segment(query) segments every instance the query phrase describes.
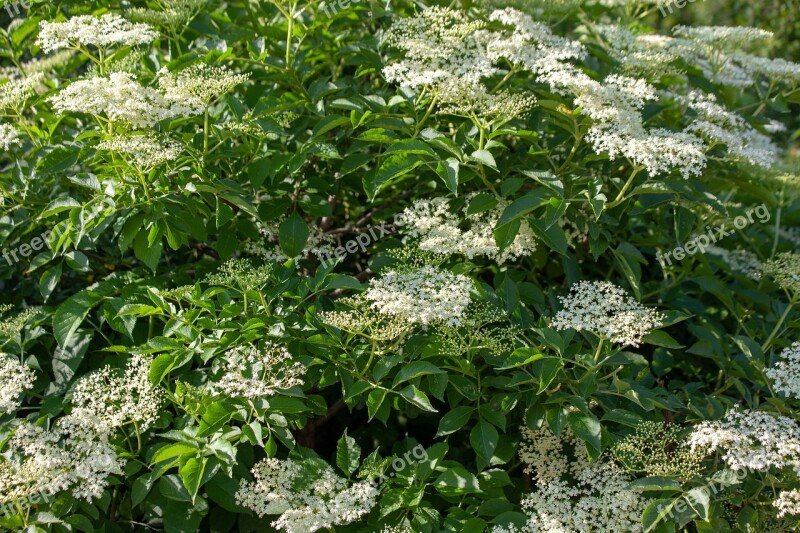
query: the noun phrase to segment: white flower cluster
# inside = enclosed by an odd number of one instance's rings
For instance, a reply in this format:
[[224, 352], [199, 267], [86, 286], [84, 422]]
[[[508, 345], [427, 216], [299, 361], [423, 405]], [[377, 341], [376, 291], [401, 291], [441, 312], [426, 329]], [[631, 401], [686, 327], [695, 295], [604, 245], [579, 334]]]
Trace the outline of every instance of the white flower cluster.
[[714, 95], [692, 91], [685, 100], [691, 109], [697, 112], [698, 118], [689, 125], [686, 131], [692, 132], [714, 143], [724, 144], [732, 158], [765, 168], [769, 168], [777, 162], [778, 156], [778, 149], [767, 136], [757, 131], [740, 116], [727, 110], [717, 103]]
[[383, 314], [396, 316], [404, 319], [411, 323], [426, 325], [436, 323], [443, 323], [449, 325], [461, 325], [464, 313], [471, 301], [470, 292], [473, 282], [466, 276], [453, 274], [446, 270], [431, 266], [424, 266], [411, 270], [392, 270], [385, 273], [379, 278], [372, 280], [365, 294], [366, 298], [372, 302], [371, 307]]
[[627, 296], [622, 288], [609, 282], [594, 282], [580, 281], [572, 287], [568, 296], [560, 297], [564, 309], [558, 312], [551, 323], [551, 327], [558, 330], [570, 329], [590, 331], [615, 343], [638, 346], [643, 337], [663, 323], [663, 315], [653, 309], [649, 309]]
[[248, 80], [250, 75], [244, 74], [236, 74], [224, 66], [212, 66], [202, 63], [197, 63], [176, 73], [172, 73], [165, 68], [161, 69], [158, 74], [158, 83], [168, 100], [174, 102], [184, 102], [192, 108], [205, 109], [211, 102], [230, 91], [234, 87]]
[[35, 378], [35, 374], [33, 370], [26, 365], [22, 364], [14, 357], [10, 355], [0, 353], [0, 412], [11, 413], [20, 407], [19, 397], [24, 391], [32, 388]]
[[[501, 252], [493, 236], [495, 226], [507, 204], [501, 202], [491, 210], [470, 214], [466, 213], [467, 202], [458, 215], [450, 210], [449, 201], [445, 198], [435, 198], [431, 200], [419, 200], [403, 211], [403, 220], [408, 236], [419, 240], [418, 247], [422, 250], [445, 255], [460, 253], [472, 259], [476, 256], [484, 255], [500, 264], [506, 261], [529, 255], [535, 250], [535, 239], [529, 224], [523, 220], [518, 233], [511, 245]], [[468, 229], [461, 229], [462, 219], [468, 224]]]
[[800, 490], [795, 489], [788, 491], [781, 491], [773, 504], [779, 511], [777, 517], [781, 518], [787, 515], [791, 515], [796, 516], [800, 515]]
[[177, 31], [183, 26], [189, 23], [199, 11], [203, 7], [207, 4], [207, 0], [169, 0], [162, 4], [163, 9], [159, 10], [146, 8], [131, 8], [125, 13], [133, 19], [153, 25], [167, 28], [173, 31]]
[[0, 84], [0, 110], [12, 109], [18, 112], [27, 99], [35, 93], [36, 88], [44, 78], [44, 74], [40, 73], [36, 73], [22, 78], [14, 78], [6, 80], [5, 83]]
[[0, 124], [0, 145], [4, 151], [8, 151], [12, 145], [17, 144], [17, 145], [21, 144], [20, 131], [14, 127], [8, 124]]
[[722, 452], [721, 459], [733, 470], [767, 471], [771, 468], [791, 467], [800, 475], [800, 428], [795, 421], [789, 418], [762, 411], [744, 410], [734, 406], [721, 421], [705, 421], [698, 424], [688, 438], [688, 442], [692, 450], [701, 450], [706, 453], [712, 453], [718, 450]]
[[134, 355], [127, 363], [124, 372], [107, 366], [82, 378], [75, 385], [72, 398], [73, 409], [71, 415], [80, 420], [99, 420], [107, 427], [111, 429], [117, 428], [131, 421], [138, 423], [140, 432], [146, 430], [159, 416], [162, 403], [162, 395], [159, 389], [152, 386], [149, 379], [151, 359], [143, 355]]
[[19, 426], [8, 444], [8, 454], [0, 457], [0, 501], [10, 502], [36, 494], [53, 495], [69, 489], [73, 496], [91, 501], [102, 496], [107, 484], [107, 477], [111, 474], [121, 474], [124, 461], [118, 460], [114, 448], [109, 442], [110, 435], [107, 428], [99, 421], [82, 420], [71, 416], [66, 416], [57, 421], [53, 429], [47, 430], [28, 422]]
[[40, 30], [36, 44], [42, 48], [45, 52], [49, 52], [65, 48], [75, 48], [91, 46], [100, 47], [108, 47], [116, 45], [126, 45], [130, 46], [150, 43], [159, 35], [149, 25], [138, 23], [133, 23], [114, 13], [108, 13], [98, 17], [86, 15], [74, 17], [62, 22], [55, 22], [41, 21]]
[[766, 376], [773, 381], [773, 387], [776, 392], [781, 392], [790, 397], [800, 398], [800, 341], [796, 341], [790, 346], [784, 349], [779, 355], [780, 361], [773, 367], [766, 370]]
[[290, 533], [308, 533], [338, 525], [344, 525], [357, 520], [369, 512], [376, 503], [379, 492], [369, 481], [358, 482], [351, 485], [344, 479], [336, 475], [328, 465], [322, 466], [315, 462], [312, 470], [293, 460], [265, 459], [253, 467], [254, 482], [243, 481], [235, 496], [238, 504], [253, 510], [260, 516], [280, 514], [279, 518], [270, 524], [275, 528]]
[[757, 281], [761, 279], [762, 264], [757, 255], [754, 253], [744, 249], [727, 250], [716, 246], [707, 246], [706, 251], [711, 254], [719, 257], [728, 264], [731, 269], [745, 274], [752, 279]]
[[73, 82], [60, 92], [49, 99], [54, 109], [60, 113], [69, 112], [78, 112], [96, 115], [105, 115], [111, 122], [120, 122], [138, 128], [150, 127], [162, 120], [179, 116], [193, 116], [202, 112], [203, 108], [194, 101], [181, 98], [170, 99], [162, 91], [140, 84], [134, 75], [126, 72], [112, 72], [109, 76], [97, 77]]
[[782, 288], [792, 292], [796, 295], [800, 295], [800, 254], [792, 252], [783, 252], [764, 263], [763, 270], [764, 273], [774, 278], [777, 284]]
[[800, 64], [777, 58], [773, 59], [753, 55], [744, 51], [745, 45], [762, 43], [772, 38], [773, 33], [755, 28], [741, 27], [720, 27], [704, 26], [698, 27], [676, 26], [673, 31], [677, 38], [669, 42], [669, 46], [676, 48], [686, 61], [699, 66], [706, 77], [720, 84], [741, 88], [745, 88], [753, 85], [757, 76], [764, 76], [772, 81], [791, 82], [800, 81]]
[[137, 168], [144, 170], [149, 170], [169, 161], [177, 159], [182, 153], [181, 145], [173, 141], [163, 141], [153, 134], [146, 135], [116, 135], [108, 138], [97, 145], [97, 149], [123, 154], [128, 157]]
[[[585, 453], [581, 452], [582, 443], [569, 429], [565, 429], [561, 438], [555, 437], [547, 426], [535, 432], [523, 427], [523, 445], [520, 449], [520, 457], [526, 465], [526, 472], [535, 473], [536, 489], [522, 501], [522, 506], [528, 517], [528, 522], [522, 528], [511, 530], [527, 533], [605, 533], [620, 532], [637, 533], [642, 531], [641, 516], [649, 501], [642, 498], [639, 492], [626, 489], [632, 480], [611, 462], [602, 457], [592, 463], [587, 462]], [[495, 533], [500, 533], [509, 530], [501, 527], [493, 529]], [[574, 460], [567, 453], [568, 448], [574, 450]]]
[[444, 111], [459, 114], [498, 115], [510, 119], [531, 108], [535, 101], [530, 95], [511, 93], [507, 91], [491, 92], [483, 83], [483, 79], [502, 73], [495, 65], [498, 56], [489, 49], [503, 37], [499, 33], [485, 29], [486, 23], [479, 21], [471, 21], [465, 13], [447, 8], [431, 7], [413, 17], [401, 19], [395, 22], [386, 36], [386, 43], [403, 51], [406, 58], [384, 67], [383, 72], [387, 80], [411, 88], [427, 88], [435, 94]]
[[218, 382], [214, 383], [213, 387], [231, 396], [254, 399], [273, 395], [279, 390], [304, 385], [302, 377], [307, 370], [301, 363], [292, 361], [292, 356], [285, 347], [268, 343], [262, 350], [255, 347], [238, 347], [226, 353], [224, 357], [223, 368], [224, 374]]

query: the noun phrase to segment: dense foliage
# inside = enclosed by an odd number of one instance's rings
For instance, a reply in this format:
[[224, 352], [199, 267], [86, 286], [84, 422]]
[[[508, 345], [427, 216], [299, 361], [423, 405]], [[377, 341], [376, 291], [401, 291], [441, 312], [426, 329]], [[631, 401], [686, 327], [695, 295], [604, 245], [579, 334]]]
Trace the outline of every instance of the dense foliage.
[[800, 96], [800, 65], [764, 54], [784, 47], [769, 31], [748, 27], [679, 26], [658, 34], [660, 0], [497, 0], [444, 7], [418, 3], [178, 0], [123, 2], [7, 2], [0, 42], [0, 246], [0, 529], [33, 531], [542, 532], [796, 531], [800, 524], [800, 342], [800, 201], [800, 174], [792, 146]]

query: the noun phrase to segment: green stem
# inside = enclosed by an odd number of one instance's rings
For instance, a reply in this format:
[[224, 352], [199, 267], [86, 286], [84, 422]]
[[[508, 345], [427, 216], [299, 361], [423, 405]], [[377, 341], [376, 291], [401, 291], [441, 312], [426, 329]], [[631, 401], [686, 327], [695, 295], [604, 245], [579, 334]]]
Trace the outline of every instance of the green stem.
[[771, 252], [770, 257], [774, 257], [775, 253], [776, 253], [779, 241], [779, 235], [781, 220], [782, 210], [782, 206], [784, 191], [784, 187], [781, 187], [781, 191], [780, 191], [778, 208], [776, 214], [776, 220], [774, 233], [775, 233]]
[[594, 354], [594, 360], [596, 364], [599, 360], [602, 348], [603, 347], [605, 338], [601, 336], [596, 350]]
[[636, 166], [625, 184], [613, 202], [609, 203], [606, 207], [610, 209], [617, 206], [625, 199], [625, 195], [633, 184], [634, 180], [637, 175], [644, 167]]
[[776, 336], [780, 328], [783, 324], [785, 320], [788, 316], [795, 303], [795, 300], [792, 300], [787, 306], [780, 318], [778, 322], [775, 326], [767, 339], [762, 346], [762, 351], [764, 353]]
[[209, 137], [208, 133], [209, 127], [209, 110], [206, 106], [204, 114], [204, 128], [203, 132], [204, 136], [203, 149], [203, 155], [204, 165], [208, 153]]
[[437, 96], [435, 94], [432, 98], [430, 103], [427, 109], [425, 114], [415, 128], [414, 133], [412, 137], [416, 137], [419, 132], [424, 124], [430, 116], [435, 106], [437, 100]]

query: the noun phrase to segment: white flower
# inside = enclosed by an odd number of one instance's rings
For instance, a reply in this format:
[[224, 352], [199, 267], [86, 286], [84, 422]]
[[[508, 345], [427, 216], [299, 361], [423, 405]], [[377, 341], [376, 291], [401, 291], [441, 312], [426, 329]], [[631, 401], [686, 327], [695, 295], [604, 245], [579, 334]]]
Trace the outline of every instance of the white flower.
[[4, 412], [9, 414], [19, 408], [20, 404], [19, 397], [24, 391], [32, 388], [35, 378], [35, 374], [33, 370], [26, 365], [19, 362], [15, 357], [5, 354], [0, 353], [0, 412]]
[[45, 52], [49, 52], [64, 48], [75, 48], [82, 46], [108, 47], [115, 45], [126, 45], [130, 46], [149, 43], [155, 39], [158, 35], [149, 25], [138, 23], [132, 23], [117, 14], [107, 13], [100, 17], [86, 15], [73, 17], [63, 22], [54, 22], [42, 21], [38, 38], [36, 42]]
[[537, 431], [523, 428], [523, 443], [520, 448], [520, 457], [526, 465], [525, 471], [534, 474], [537, 488], [522, 500], [522, 507], [529, 520], [521, 529], [494, 528], [494, 533], [517, 531], [528, 533], [614, 533], [618, 532], [637, 533], [641, 531], [641, 515], [649, 502], [636, 491], [626, 489], [632, 480], [620, 469], [603, 456], [591, 463], [587, 459], [582, 443], [569, 428], [565, 428], [561, 438], [555, 437], [546, 425]]
[[134, 355], [127, 363], [124, 372], [107, 366], [81, 378], [74, 387], [72, 399], [73, 408], [71, 416], [83, 420], [100, 419], [109, 429], [118, 428], [130, 421], [137, 421], [140, 432], [146, 430], [161, 414], [162, 396], [160, 390], [152, 386], [149, 379], [151, 358], [141, 355]]
[[336, 242], [332, 235], [326, 234], [322, 228], [315, 224], [309, 225], [309, 235], [303, 250], [296, 256], [289, 258], [280, 247], [279, 242], [280, 226], [286, 220], [286, 216], [281, 216], [273, 222], [265, 222], [255, 221], [263, 240], [259, 241], [249, 241], [245, 243], [244, 248], [248, 253], [258, 256], [266, 260], [282, 263], [290, 259], [295, 260], [295, 267], [300, 268], [298, 261], [312, 254], [318, 258], [333, 258]]
[[638, 346], [643, 337], [662, 324], [664, 316], [656, 311], [645, 307], [627, 296], [622, 288], [609, 282], [594, 282], [580, 281], [572, 287], [568, 296], [560, 298], [564, 309], [558, 312], [550, 326], [558, 330], [573, 329], [580, 331], [586, 330], [617, 343]]
[[107, 77], [99, 77], [73, 82], [56, 95], [49, 98], [55, 110], [61, 113], [67, 111], [106, 116], [111, 122], [121, 122], [134, 127], [143, 128], [153, 126], [159, 121], [178, 116], [192, 116], [202, 112], [202, 108], [189, 101], [172, 101], [167, 99], [161, 91], [141, 85], [132, 74], [125, 72], [113, 72]]
[[238, 347], [224, 354], [224, 373], [221, 379], [213, 385], [213, 389], [218, 389], [228, 395], [254, 399], [273, 395], [279, 390], [303, 385], [302, 377], [307, 370], [300, 362], [292, 362], [293, 357], [286, 348], [268, 343], [264, 349]]
[[165, 67], [158, 72], [158, 84], [167, 99], [173, 102], [182, 102], [193, 108], [204, 109], [214, 100], [227, 93], [234, 87], [248, 80], [249, 74], [236, 74], [224, 66], [210, 66], [206, 64], [201, 63], [190, 66], [176, 73], [169, 72]]
[[8, 151], [12, 145], [17, 144], [17, 145], [21, 144], [21, 140], [19, 137], [21, 132], [14, 127], [8, 124], [0, 124], [0, 146], [2, 146], [3, 150]]
[[171, 141], [163, 141], [151, 133], [150, 135], [118, 135], [110, 137], [97, 145], [96, 149], [116, 152], [129, 156], [135, 166], [144, 170], [154, 168], [168, 161], [172, 161], [178, 158], [182, 152], [181, 144]]
[[769, 379], [773, 380], [773, 387], [776, 392], [781, 392], [790, 397], [800, 398], [800, 341], [796, 341], [790, 346], [784, 349], [779, 356], [780, 361], [772, 368], [766, 369], [766, 374]]
[[471, 300], [470, 293], [472, 282], [468, 277], [430, 266], [424, 266], [414, 270], [403, 271], [392, 270], [371, 281], [370, 286], [365, 295], [372, 303], [371, 307], [381, 313], [401, 317], [409, 322], [426, 325], [439, 321], [448, 325], [460, 325], [465, 311]]
[[723, 259], [732, 270], [744, 273], [752, 279], [757, 281], [761, 279], [762, 264], [757, 255], [754, 253], [744, 249], [729, 250], [714, 246], [707, 246], [706, 251]]
[[[486, 211], [470, 214], [466, 213], [467, 201], [458, 216], [450, 211], [449, 203], [446, 198], [435, 198], [431, 200], [419, 200], [403, 211], [403, 223], [408, 235], [419, 240], [418, 246], [422, 250], [445, 255], [460, 253], [471, 259], [480, 255], [484, 255], [501, 264], [508, 260], [514, 260], [520, 257], [529, 255], [536, 249], [535, 240], [532, 230], [526, 221], [522, 221], [517, 235], [511, 245], [501, 252], [494, 238], [493, 231], [507, 203], [500, 201], [496, 207]], [[468, 223], [468, 229], [461, 229], [462, 218]], [[466, 198], [468, 202], [474, 195]]]
[[789, 491], [781, 491], [773, 504], [779, 511], [777, 517], [781, 518], [787, 515], [791, 515], [795, 516], [800, 515], [800, 490], [794, 489]]
[[797, 295], [800, 294], [800, 254], [789, 252], [783, 252], [764, 263], [763, 272], [775, 279], [776, 283], [782, 288], [790, 291]]
[[253, 467], [254, 482], [243, 481], [235, 496], [238, 504], [253, 510], [260, 516], [269, 515], [281, 515], [271, 524], [274, 528], [291, 533], [309, 533], [334, 526], [351, 523], [365, 515], [375, 506], [379, 492], [368, 480], [351, 484], [336, 475], [330, 467], [315, 461], [311, 470], [292, 460], [265, 459]]
[[688, 126], [686, 131], [697, 134], [709, 140], [725, 145], [729, 154], [735, 159], [766, 168], [772, 167], [776, 163], [778, 156], [778, 149], [767, 136], [755, 130], [740, 116], [727, 110], [717, 103], [715, 96], [692, 91], [686, 100], [689, 106], [698, 113], [698, 118]]
[[0, 110], [9, 109], [13, 109], [19, 112], [21, 107], [29, 97], [35, 93], [35, 88], [40, 84], [44, 77], [43, 73], [35, 73], [26, 77], [17, 79], [10, 79], [0, 85]]
[[37, 494], [54, 495], [68, 489], [74, 497], [91, 501], [102, 496], [107, 486], [107, 477], [111, 474], [122, 474], [123, 460], [118, 460], [113, 446], [109, 442], [109, 430], [100, 421], [67, 416], [58, 420], [53, 429], [46, 430], [27, 421], [19, 426], [8, 444], [9, 457], [0, 457], [0, 501], [9, 502]]
[[771, 468], [791, 467], [800, 475], [800, 428], [793, 419], [763, 411], [743, 410], [735, 407], [720, 421], [705, 421], [698, 424], [688, 438], [688, 442], [692, 450], [701, 450], [706, 453], [712, 453], [719, 450], [723, 461], [733, 470], [767, 471]]

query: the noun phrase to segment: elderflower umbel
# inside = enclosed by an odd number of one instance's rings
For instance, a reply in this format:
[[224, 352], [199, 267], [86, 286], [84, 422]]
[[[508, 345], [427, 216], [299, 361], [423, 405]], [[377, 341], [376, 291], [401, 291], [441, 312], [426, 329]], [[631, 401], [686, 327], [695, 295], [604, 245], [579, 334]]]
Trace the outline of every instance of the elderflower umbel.
[[192, 101], [169, 100], [158, 90], [141, 85], [132, 74], [125, 72], [113, 72], [108, 76], [75, 81], [49, 99], [57, 113], [78, 112], [96, 115], [105, 115], [111, 122], [120, 122], [138, 128], [146, 128], [154, 125], [159, 121], [178, 116], [192, 116], [201, 113], [203, 108], [193, 105]]
[[766, 370], [766, 376], [773, 381], [773, 389], [777, 392], [781, 392], [790, 397], [800, 398], [800, 341], [796, 341], [790, 346], [784, 349], [779, 356], [780, 361], [773, 367]]
[[[451, 212], [447, 198], [435, 198], [431, 200], [419, 200], [403, 212], [403, 223], [409, 236], [419, 240], [418, 246], [422, 250], [445, 255], [461, 253], [472, 259], [476, 256], [484, 255], [501, 264], [508, 260], [530, 255], [535, 249], [535, 240], [532, 230], [526, 221], [522, 221], [517, 235], [511, 245], [501, 252], [494, 238], [493, 231], [507, 203], [501, 202], [491, 210], [470, 214], [466, 213], [466, 203], [458, 216]], [[468, 228], [462, 229], [462, 217]]]
[[52, 429], [47, 430], [26, 421], [17, 428], [8, 445], [9, 457], [0, 456], [0, 502], [10, 502], [36, 494], [52, 495], [69, 490], [73, 497], [91, 501], [102, 496], [108, 483], [106, 478], [111, 474], [122, 474], [123, 460], [118, 460], [113, 445], [109, 443], [110, 432], [100, 421], [81, 420], [69, 415], [58, 420]]
[[449, 325], [460, 325], [465, 311], [471, 300], [470, 293], [472, 282], [467, 276], [453, 274], [448, 271], [432, 266], [423, 266], [417, 269], [388, 271], [370, 282], [370, 286], [364, 295], [372, 302], [371, 307], [383, 314], [401, 317], [411, 323], [426, 325], [439, 322]]
[[777, 284], [784, 289], [790, 291], [796, 295], [800, 295], [800, 254], [789, 252], [784, 252], [769, 260], [764, 264], [763, 271], [766, 274], [774, 278]]
[[342, 298], [336, 301], [350, 308], [345, 310], [323, 311], [319, 313], [319, 319], [324, 323], [346, 332], [362, 336], [373, 341], [386, 341], [395, 339], [406, 333], [410, 328], [410, 324], [402, 317], [381, 314], [371, 309], [371, 303], [363, 293], [354, 296]]
[[630, 473], [643, 473], [649, 476], [658, 476], [673, 477], [681, 479], [689, 479], [700, 473], [701, 464], [705, 456], [701, 451], [691, 449], [686, 440], [681, 434], [680, 428], [672, 424], [650, 421], [639, 424], [636, 428], [634, 434], [626, 436], [612, 447], [612, 453], [617, 460]]
[[254, 266], [250, 261], [243, 259], [230, 259], [221, 265], [216, 273], [206, 277], [204, 281], [208, 284], [229, 287], [243, 292], [251, 290], [260, 290], [267, 282], [272, 272], [272, 266], [268, 264], [258, 266]]
[[32, 388], [35, 378], [35, 374], [33, 370], [26, 365], [19, 362], [15, 357], [5, 354], [0, 353], [0, 412], [4, 412], [9, 414], [18, 409], [21, 404], [19, 398], [24, 391]]
[[123, 154], [129, 158], [138, 169], [149, 170], [169, 161], [177, 159], [182, 152], [181, 146], [173, 141], [163, 141], [151, 133], [150, 135], [118, 135], [110, 137], [97, 145], [97, 149]]
[[[5, 318], [0, 321], [0, 336], [10, 338], [20, 333], [27, 323], [39, 314], [39, 308], [28, 308], [10, 318]], [[0, 313], [8, 311], [14, 307], [12, 306], [0, 305]]]
[[203, 6], [207, 5], [207, 0], [165, 0], [161, 2], [163, 9], [133, 8], [125, 12], [132, 19], [155, 26], [160, 26], [168, 29], [174, 32], [188, 24], [197, 14]]
[[137, 422], [140, 431], [147, 429], [159, 416], [162, 403], [162, 396], [160, 390], [152, 386], [149, 379], [151, 359], [143, 355], [134, 355], [127, 363], [124, 372], [107, 366], [84, 377], [74, 387], [72, 401], [73, 407], [72, 416], [78, 419], [98, 419], [109, 428], [118, 428], [130, 421]]
[[558, 312], [550, 326], [557, 330], [572, 329], [579, 331], [585, 330], [616, 343], [638, 346], [643, 337], [662, 324], [664, 316], [652, 309], [647, 308], [629, 297], [622, 288], [609, 282], [594, 282], [581, 281], [572, 287], [568, 296], [560, 297], [564, 309]]
[[[536, 489], [522, 500], [523, 510], [528, 517], [528, 522], [518, 530], [527, 533], [614, 533], [622, 531], [636, 533], [641, 532], [641, 515], [650, 500], [643, 499], [638, 491], [626, 489], [632, 480], [621, 470], [603, 456], [589, 464], [581, 442], [568, 427], [559, 438], [554, 436], [545, 424], [537, 432], [523, 428], [523, 444], [520, 448], [520, 456], [528, 471], [536, 475]], [[495, 533], [509, 530], [500, 527], [494, 529]]]
[[357, 482], [351, 485], [344, 479], [336, 475], [328, 465], [321, 466], [316, 460], [310, 469], [292, 459], [282, 460], [272, 458], [261, 461], [252, 470], [255, 482], [243, 481], [235, 496], [238, 504], [252, 510], [260, 516], [269, 515], [281, 515], [271, 524], [274, 528], [291, 533], [307, 533], [353, 522], [367, 514], [376, 505], [378, 490], [368, 481]]
[[158, 72], [158, 85], [164, 92], [167, 99], [174, 102], [188, 102], [190, 106], [194, 108], [205, 109], [211, 102], [230, 91], [234, 87], [248, 80], [249, 74], [237, 74], [224, 66], [211, 66], [200, 62], [173, 74], [164, 67]]
[[707, 454], [720, 450], [722, 459], [732, 470], [766, 471], [773, 467], [778, 468], [791, 467], [800, 474], [800, 428], [793, 419], [763, 411], [743, 410], [735, 407], [728, 412], [722, 421], [704, 421], [698, 424], [688, 438], [688, 442], [692, 450], [700, 450]]
[[15, 79], [10, 79], [0, 85], [0, 110], [12, 109], [19, 112], [22, 106], [27, 100], [31, 96], [35, 93], [36, 88], [44, 78], [43, 73], [35, 73], [23, 78]]
[[20, 131], [9, 124], [0, 124], [0, 145], [4, 151], [8, 151], [14, 143], [17, 145], [21, 144]]
[[717, 103], [714, 95], [700, 93], [699, 91], [692, 91], [686, 100], [690, 108], [698, 113], [698, 118], [687, 127], [686, 131], [693, 133], [716, 143], [724, 144], [732, 158], [765, 168], [770, 168], [778, 159], [778, 149], [767, 136], [755, 130], [740, 116], [727, 110]]
[[800, 515], [800, 490], [794, 489], [789, 491], [781, 491], [773, 504], [779, 511], [777, 517], [781, 518], [787, 515], [791, 515], [795, 516]]
[[214, 383], [213, 387], [232, 397], [240, 397], [254, 399], [273, 395], [280, 390], [303, 385], [302, 377], [307, 369], [299, 362], [293, 361], [293, 357], [285, 347], [268, 343], [262, 350], [255, 347], [237, 347], [223, 355], [223, 374], [220, 380]]
[[744, 249], [727, 250], [716, 246], [708, 246], [706, 249], [707, 253], [720, 257], [731, 269], [745, 274], [752, 279], [758, 281], [761, 277], [762, 264], [757, 255], [754, 253]]
[[49, 52], [64, 48], [74, 48], [90, 46], [101, 47], [107, 47], [117, 45], [126, 45], [130, 46], [151, 43], [158, 35], [148, 24], [133, 23], [114, 13], [108, 13], [98, 17], [86, 15], [73, 17], [63, 22], [54, 22], [42, 21], [40, 25], [40, 31], [36, 42], [45, 52]]

